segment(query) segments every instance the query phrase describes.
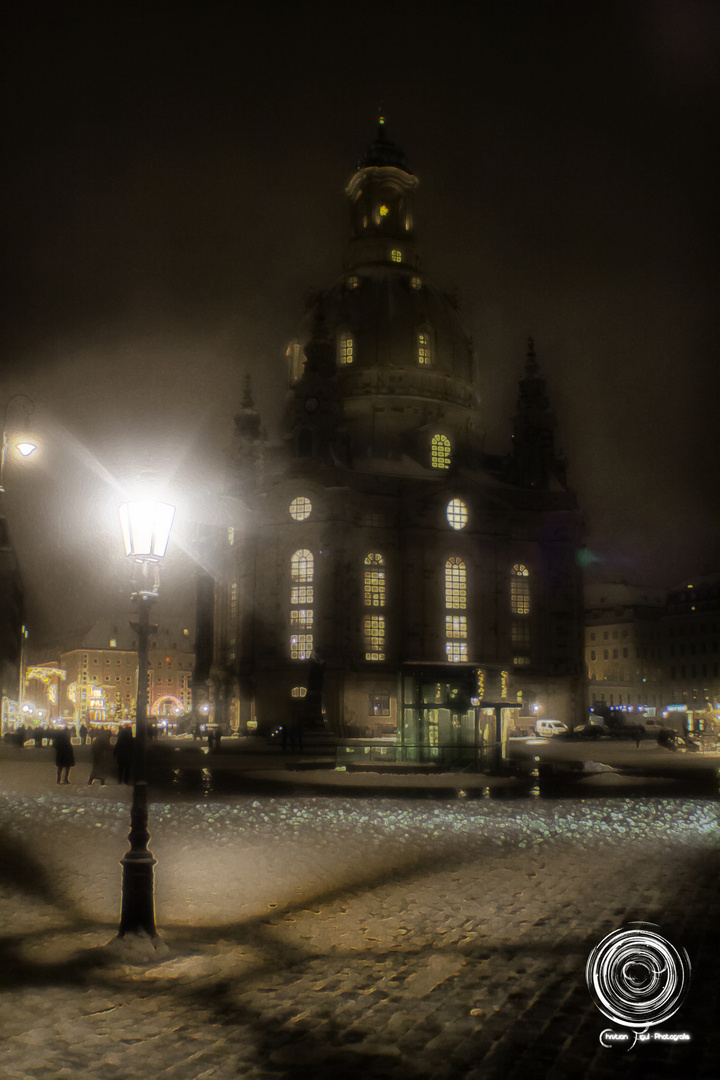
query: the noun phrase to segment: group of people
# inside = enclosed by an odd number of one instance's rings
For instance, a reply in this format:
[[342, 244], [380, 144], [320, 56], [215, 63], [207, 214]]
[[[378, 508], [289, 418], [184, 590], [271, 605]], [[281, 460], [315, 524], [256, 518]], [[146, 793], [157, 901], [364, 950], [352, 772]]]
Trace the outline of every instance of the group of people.
[[[130, 723], [120, 727], [114, 747], [111, 743], [111, 733], [103, 728], [92, 734], [92, 739], [90, 747], [91, 767], [87, 783], [91, 785], [96, 779], [104, 786], [114, 758], [116, 763], [118, 784], [130, 784], [135, 742]], [[53, 742], [55, 750], [55, 762], [57, 774], [56, 784], [70, 784], [70, 771], [76, 764], [71, 738], [71, 731], [67, 728], [60, 728], [55, 733]]]

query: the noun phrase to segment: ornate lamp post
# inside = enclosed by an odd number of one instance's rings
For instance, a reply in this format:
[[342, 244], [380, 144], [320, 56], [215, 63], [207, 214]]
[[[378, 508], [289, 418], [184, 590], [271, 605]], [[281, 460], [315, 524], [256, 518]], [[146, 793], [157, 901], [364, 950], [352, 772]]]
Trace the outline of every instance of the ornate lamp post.
[[137, 634], [138, 646], [138, 679], [133, 788], [130, 832], [128, 836], [130, 847], [121, 861], [123, 867], [121, 916], [119, 934], [145, 932], [151, 939], [157, 936], [154, 914], [154, 866], [156, 861], [147, 846], [149, 840], [146, 771], [148, 652], [148, 641], [151, 630], [150, 609], [159, 597], [159, 560], [165, 555], [175, 508], [167, 504], [145, 500], [125, 504], [119, 508], [126, 555], [136, 562], [136, 575], [132, 599], [138, 615], [130, 624]]

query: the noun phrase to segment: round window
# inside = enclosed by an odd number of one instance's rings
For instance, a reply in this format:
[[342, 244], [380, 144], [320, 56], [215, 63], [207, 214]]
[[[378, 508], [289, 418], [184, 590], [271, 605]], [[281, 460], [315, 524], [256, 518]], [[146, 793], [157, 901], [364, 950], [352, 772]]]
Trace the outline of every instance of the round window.
[[452, 499], [448, 505], [447, 510], [447, 519], [452, 528], [459, 530], [466, 526], [468, 519], [468, 512], [466, 504], [462, 500], [456, 499]]
[[289, 509], [290, 514], [295, 520], [302, 521], [309, 517], [312, 509], [310, 500], [304, 497], [297, 497], [291, 503]]

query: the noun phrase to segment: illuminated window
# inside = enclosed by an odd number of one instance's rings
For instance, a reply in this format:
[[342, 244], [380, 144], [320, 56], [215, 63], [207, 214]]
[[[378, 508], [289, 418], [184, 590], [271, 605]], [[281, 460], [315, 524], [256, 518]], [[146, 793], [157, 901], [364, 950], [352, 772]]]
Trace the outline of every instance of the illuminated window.
[[453, 529], [460, 530], [464, 528], [468, 520], [468, 512], [466, 504], [462, 500], [456, 499], [452, 499], [447, 507], [447, 520]]
[[432, 437], [431, 446], [431, 463], [433, 468], [442, 469], [446, 469], [450, 467], [451, 453], [451, 446], [450, 441], [445, 435], [437, 434]]
[[366, 660], [373, 661], [385, 660], [385, 617], [382, 615], [371, 615], [364, 618], [364, 630], [366, 651], [365, 656]]
[[446, 615], [445, 619], [446, 627], [446, 639], [461, 639], [463, 640], [467, 638], [467, 620], [466, 616]]
[[312, 553], [306, 549], [302, 549], [293, 554], [291, 560], [291, 575], [294, 582], [306, 583], [313, 581], [314, 566]]
[[446, 644], [446, 655], [449, 662], [466, 662], [468, 659], [468, 648], [466, 642], [454, 641], [448, 641]]
[[290, 641], [291, 653], [291, 658], [302, 660], [308, 659], [313, 649], [313, 638], [312, 634], [300, 634], [296, 635], [291, 635]]
[[297, 497], [291, 503], [289, 509], [291, 516], [296, 520], [301, 521], [306, 519], [310, 515], [312, 508], [310, 500], [304, 497]]
[[526, 566], [521, 564], [515, 564], [512, 569], [511, 582], [511, 611], [513, 615], [528, 615], [530, 612], [530, 603], [529, 572]]
[[231, 526], [228, 529], [227, 537], [229, 546], [233, 546], [235, 542], [235, 528]]
[[400, 250], [396, 249], [391, 249], [391, 260], [396, 263], [400, 263], [402, 260], [402, 254]]
[[383, 607], [385, 603], [385, 576], [382, 557], [378, 554], [369, 554], [365, 559], [364, 586], [364, 602], [366, 607]]
[[464, 609], [467, 605], [467, 573], [465, 563], [459, 558], [454, 556], [447, 560], [445, 567], [445, 593], [446, 601], [444, 606], [448, 609]]
[[357, 289], [359, 285], [359, 278], [354, 275], [347, 279], [348, 288], [353, 289]]
[[[291, 605], [301, 605], [312, 603], [313, 595], [312, 583], [314, 574], [314, 564], [312, 552], [302, 548], [291, 556], [291, 574], [292, 580]], [[292, 659], [303, 660], [308, 658], [313, 648], [313, 634], [306, 632], [313, 626], [313, 611], [312, 607], [292, 606], [290, 613], [290, 653]]]
[[416, 338], [416, 343], [417, 361], [419, 365], [428, 366], [432, 363], [430, 336], [426, 331], [418, 331]]
[[339, 335], [337, 343], [338, 359], [339, 364], [345, 366], [352, 364], [354, 359], [354, 340], [352, 334], [345, 332]]
[[300, 686], [292, 687], [291, 694], [292, 698], [302, 698], [306, 696], [307, 690], [305, 687]]
[[531, 663], [530, 649], [531, 645], [530, 623], [526, 621], [520, 620], [514, 620], [512, 626], [513, 663], [517, 666]]
[[291, 609], [291, 628], [308, 629], [313, 625], [313, 608], [305, 609]]
[[373, 694], [368, 695], [368, 715], [375, 716], [391, 716], [390, 696], [389, 691], [381, 690]]
[[383, 204], [379, 208], [379, 213], [380, 217], [385, 217], [387, 216], [389, 211], [387, 206]]
[[420, 290], [422, 287], [422, 282], [419, 277], [413, 276], [410, 281], [411, 287], [415, 290]]

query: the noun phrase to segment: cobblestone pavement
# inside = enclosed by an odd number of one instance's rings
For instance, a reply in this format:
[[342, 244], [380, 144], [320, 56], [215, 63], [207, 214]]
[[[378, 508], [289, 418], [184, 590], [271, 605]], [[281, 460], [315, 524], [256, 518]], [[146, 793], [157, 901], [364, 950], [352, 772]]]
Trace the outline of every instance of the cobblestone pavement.
[[[161, 945], [115, 940], [119, 890], [118, 860], [126, 845], [128, 792], [114, 787], [49, 791], [16, 786], [0, 768], [0, 828], [2, 835], [2, 1042], [0, 1072], [6, 1080], [131, 1080], [230, 1080], [236, 1078], [373, 1078], [433, 1080], [516, 1078], [720, 1077], [718, 1022], [718, 804], [701, 800], [598, 798], [579, 800], [459, 800], [238, 797], [223, 802], [170, 799], [151, 807]], [[600, 1046], [599, 1033], [610, 1025], [591, 1001], [583, 975], [589, 952], [608, 932], [633, 919], [653, 922], [689, 952], [694, 974], [686, 1002], [662, 1030], [691, 1033], [691, 1043], [638, 1045], [630, 1051]]]

